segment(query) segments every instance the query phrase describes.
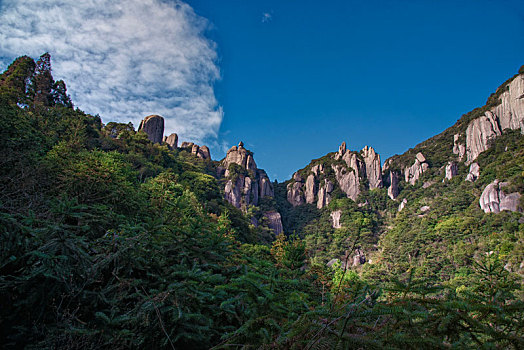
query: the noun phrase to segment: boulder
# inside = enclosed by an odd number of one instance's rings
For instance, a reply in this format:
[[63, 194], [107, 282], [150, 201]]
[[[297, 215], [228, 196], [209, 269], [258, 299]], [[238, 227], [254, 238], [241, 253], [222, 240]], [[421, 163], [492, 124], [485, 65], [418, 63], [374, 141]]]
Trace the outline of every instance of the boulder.
[[166, 137], [164, 137], [164, 142], [168, 145], [169, 149], [173, 150], [177, 148], [178, 144], [178, 135], [175, 133], [173, 133]]
[[466, 181], [474, 182], [479, 176], [480, 169], [478, 163], [475, 162], [470, 165], [469, 172], [466, 177], [465, 180]]
[[425, 161], [425, 157], [420, 153], [421, 152], [417, 153], [416, 158], [414, 164], [410, 167], [406, 167], [404, 171], [405, 173], [405, 181], [411, 184], [411, 185], [415, 185], [416, 182], [420, 177], [429, 167], [429, 166]]
[[469, 164], [477, 158], [479, 154], [488, 149], [491, 140], [501, 135], [501, 130], [499, 125], [499, 121], [496, 115], [489, 111], [484, 114], [485, 115], [470, 122], [466, 131], [466, 149], [467, 159], [466, 164]]
[[199, 150], [199, 157], [201, 157], [203, 159], [211, 159], [210, 152], [210, 151], [208, 147], [204, 145], [205, 146], [201, 146]]
[[458, 174], [458, 167], [456, 163], [451, 161], [446, 165], [445, 170], [445, 179], [450, 180], [455, 176]]
[[519, 210], [519, 204], [521, 195], [517, 192], [508, 194], [505, 194], [502, 189], [508, 183], [501, 183], [497, 180], [494, 180], [493, 182], [487, 185], [483, 191], [481, 196], [479, 200], [480, 207], [486, 213], [498, 213], [501, 211], [505, 210], [514, 212]]
[[340, 223], [340, 220], [342, 211], [341, 210], [338, 210], [331, 212], [330, 217], [331, 215], [332, 223], [332, 227], [336, 229], [342, 227]]
[[150, 141], [154, 143], [160, 143], [163, 141], [164, 125], [164, 117], [157, 115], [151, 115], [146, 117], [141, 121], [139, 126], [138, 131], [142, 131], [146, 133]]

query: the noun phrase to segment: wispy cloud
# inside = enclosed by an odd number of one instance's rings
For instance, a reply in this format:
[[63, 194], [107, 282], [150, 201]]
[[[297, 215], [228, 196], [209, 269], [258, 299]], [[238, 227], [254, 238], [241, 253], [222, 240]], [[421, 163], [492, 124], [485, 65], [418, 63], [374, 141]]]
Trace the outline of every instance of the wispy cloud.
[[213, 83], [221, 76], [217, 64], [216, 44], [205, 37], [208, 21], [195, 14], [190, 6], [178, 0], [48, 0], [4, 0], [0, 6], [0, 68], [4, 69], [15, 57], [27, 54], [35, 58], [46, 51], [51, 52], [54, 78], [65, 80], [75, 105], [91, 114], [99, 113], [105, 122], [112, 121], [132, 122], [137, 126], [140, 119], [149, 114], [160, 114], [166, 118], [166, 132], [177, 132], [183, 140], [201, 141], [216, 138], [224, 114], [215, 97]]
[[268, 12], [266, 12], [262, 14], [262, 20], [261, 18], [262, 23], [267, 23], [271, 21], [272, 19], [272, 14]]

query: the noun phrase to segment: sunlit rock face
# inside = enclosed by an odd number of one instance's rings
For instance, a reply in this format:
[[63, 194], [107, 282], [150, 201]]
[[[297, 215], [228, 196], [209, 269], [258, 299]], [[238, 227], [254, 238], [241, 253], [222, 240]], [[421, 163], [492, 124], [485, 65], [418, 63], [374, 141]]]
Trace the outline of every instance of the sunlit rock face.
[[139, 126], [138, 131], [142, 131], [146, 133], [148, 137], [151, 142], [156, 143], [160, 143], [163, 141], [164, 127], [164, 117], [157, 115], [151, 115], [146, 117], [141, 121]]
[[[243, 142], [239, 142], [238, 146], [234, 146], [229, 149], [218, 170], [218, 177], [224, 177], [227, 179], [224, 191], [224, 195], [226, 200], [236, 207], [245, 210], [250, 205], [258, 205], [261, 198], [274, 196], [274, 189], [266, 173], [263, 169], [258, 169], [251, 152], [244, 148]], [[241, 173], [232, 173], [230, 169], [233, 164], [240, 166]], [[205, 154], [209, 153], [207, 147], [202, 151], [203, 146], [199, 149]]]
[[493, 180], [495, 181], [486, 186], [480, 198], [479, 203], [480, 207], [486, 213], [498, 213], [504, 210], [511, 211], [519, 211], [519, 204], [521, 195], [517, 192], [508, 194], [505, 194], [502, 189], [503, 187], [507, 186], [507, 183], [503, 182], [502, 183], [497, 180]]
[[415, 185], [416, 182], [420, 177], [429, 167], [428, 163], [426, 163], [426, 160], [422, 153], [418, 152], [413, 165], [404, 169], [405, 181], [411, 184], [411, 185]]
[[469, 181], [472, 182], [476, 181], [479, 176], [480, 172], [480, 168], [478, 164], [478, 163], [475, 162], [470, 165], [469, 171], [465, 179], [465, 181]]
[[365, 146], [362, 150], [361, 153], [364, 160], [366, 172], [366, 178], [368, 179], [369, 187], [370, 189], [381, 188], [382, 186], [382, 171], [381, 166], [380, 155], [376, 153], [372, 147]]
[[501, 94], [500, 99], [501, 103], [492, 109], [492, 111], [499, 119], [501, 131], [508, 129], [516, 130], [517, 129], [524, 131], [524, 75], [521, 74], [513, 79], [505, 91]]
[[478, 155], [488, 149], [491, 140], [502, 134], [497, 116], [488, 110], [485, 115], [470, 122], [466, 131], [466, 143], [467, 165], [478, 157]]

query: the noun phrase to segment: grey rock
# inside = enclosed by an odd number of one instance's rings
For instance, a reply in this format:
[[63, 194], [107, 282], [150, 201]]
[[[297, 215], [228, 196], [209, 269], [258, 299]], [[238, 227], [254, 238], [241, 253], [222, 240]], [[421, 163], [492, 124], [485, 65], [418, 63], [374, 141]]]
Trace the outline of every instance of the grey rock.
[[324, 173], [324, 165], [322, 164], [317, 164], [311, 168], [311, 172], [316, 176], [320, 176], [319, 175]]
[[164, 137], [164, 142], [168, 145], [169, 149], [173, 150], [177, 148], [178, 146], [178, 135], [175, 133], [173, 133], [166, 137]]
[[398, 210], [398, 212], [400, 212], [404, 209], [407, 204], [407, 200], [405, 197], [400, 204]]
[[420, 152], [419, 151], [416, 155], [416, 159], [421, 163], [423, 163], [427, 160], [426, 159], [422, 153]]
[[266, 173], [263, 169], [259, 169], [257, 170], [259, 182], [259, 192], [260, 190], [259, 196], [260, 198], [267, 197], [274, 197], [274, 190], [270, 180], [269, 179]]
[[332, 259], [327, 263], [325, 264], [329, 267], [333, 266], [336, 263], [340, 261], [339, 259], [335, 258], [333, 259]]
[[[256, 165], [251, 152], [245, 149], [241, 141], [238, 146], [234, 146], [229, 149], [225, 157], [217, 168], [217, 173], [219, 177], [224, 176], [227, 180], [224, 192], [225, 199], [238, 208], [247, 211], [247, 206], [252, 205], [257, 206], [261, 198], [266, 197], [274, 197], [274, 192], [273, 187], [266, 173], [263, 169], [257, 169]], [[243, 174], [238, 175], [233, 187], [232, 179], [227, 179], [230, 177], [229, 168], [231, 164], [236, 164], [249, 171], [247, 176]], [[198, 150], [198, 154], [204, 157], [210, 157], [209, 150], [205, 145]]]
[[446, 165], [445, 170], [445, 177], [447, 180], [451, 180], [452, 178], [458, 174], [458, 167], [456, 163], [451, 161]]
[[426, 205], [421, 207], [420, 206], [420, 211], [422, 212], [426, 212], [430, 210], [430, 207]]
[[342, 211], [341, 210], [337, 210], [332, 212], [331, 211], [330, 217], [331, 215], [332, 223], [332, 227], [336, 229], [341, 228], [340, 220]]
[[305, 185], [305, 199], [306, 203], [311, 204], [315, 202], [315, 199], [317, 191], [315, 179], [315, 176], [312, 174], [307, 177], [307, 179]]
[[356, 172], [354, 168], [348, 169], [338, 165], [332, 165], [335, 175], [337, 182], [341, 190], [345, 193], [347, 197], [355, 201], [360, 193], [360, 181], [359, 177]]
[[364, 254], [360, 249], [356, 249], [355, 252], [354, 256], [353, 254], [353, 259], [352, 266], [355, 267], [363, 264], [366, 262], [366, 258]]
[[280, 213], [279, 213], [275, 211], [268, 211], [270, 212], [265, 212], [264, 215], [267, 218], [268, 222], [268, 227], [272, 230], [274, 231], [275, 235], [277, 235], [283, 232], [283, 227]]
[[392, 171], [390, 171], [389, 176], [389, 180], [388, 195], [392, 200], [396, 199], [399, 193], [398, 184], [398, 176], [396, 172]]
[[365, 146], [361, 152], [365, 164], [366, 176], [368, 180], [369, 186], [370, 189], [381, 188], [382, 186], [382, 171], [381, 166], [380, 155], [376, 153], [372, 147]]
[[294, 207], [305, 203], [304, 197], [301, 190], [302, 188], [303, 183], [299, 182], [292, 182], [294, 183], [289, 183], [287, 186], [287, 199], [290, 204]]
[[180, 148], [187, 148], [191, 149], [194, 144], [195, 143], [185, 141], [181, 143]]
[[501, 94], [500, 99], [501, 103], [492, 109], [492, 111], [498, 118], [500, 122], [501, 131], [508, 129], [514, 130], [519, 129], [523, 132], [522, 126], [524, 125], [524, 75], [521, 74], [511, 81], [506, 91]]
[[466, 131], [466, 149], [467, 159], [466, 164], [469, 164], [477, 158], [479, 154], [488, 149], [491, 140], [501, 135], [501, 131], [498, 119], [496, 115], [489, 111], [485, 113], [485, 115], [470, 122]]
[[164, 118], [158, 115], [151, 115], [146, 117], [141, 121], [139, 126], [138, 131], [144, 131], [147, 135], [150, 141], [154, 143], [160, 143], [163, 141], [164, 125]]
[[229, 149], [224, 160], [222, 160], [221, 164], [224, 168], [228, 169], [230, 164], [235, 163], [248, 170], [252, 170], [256, 171], [257, 167], [255, 162], [251, 153], [243, 147], [243, 143], [241, 141], [238, 146], [239, 147], [234, 146]]
[[519, 210], [519, 204], [521, 195], [517, 192], [509, 194], [505, 194], [502, 189], [508, 183], [501, 183], [497, 180], [494, 180], [493, 182], [487, 185], [483, 191], [479, 201], [480, 206], [482, 210], [486, 213], [498, 213], [501, 211], [505, 210], [514, 212]]
[[480, 169], [478, 163], [475, 162], [470, 165], [469, 172], [466, 177], [465, 180], [466, 181], [474, 182], [479, 177]]
[[331, 195], [329, 194], [333, 191], [334, 187], [332, 183], [328, 180], [324, 178], [324, 183], [320, 188], [318, 192], [318, 196], [317, 207], [319, 209], [321, 209], [325, 207], [330, 204], [331, 199]]
[[206, 159], [211, 159], [210, 151], [208, 147], [204, 145], [205, 146], [201, 146], [199, 150], [199, 155], [200, 153], [201, 158]]
[[405, 173], [405, 181], [411, 184], [411, 185], [415, 185], [416, 182], [420, 177], [429, 167], [429, 166], [426, 162], [421, 162], [421, 158], [425, 161], [425, 157], [419, 152], [416, 156], [416, 158], [414, 164], [410, 167], [406, 167], [404, 171]]
[[454, 137], [453, 153], [457, 155], [458, 155], [458, 160], [461, 161], [462, 161], [466, 152], [466, 146], [463, 144], [459, 143], [460, 134], [455, 134]]

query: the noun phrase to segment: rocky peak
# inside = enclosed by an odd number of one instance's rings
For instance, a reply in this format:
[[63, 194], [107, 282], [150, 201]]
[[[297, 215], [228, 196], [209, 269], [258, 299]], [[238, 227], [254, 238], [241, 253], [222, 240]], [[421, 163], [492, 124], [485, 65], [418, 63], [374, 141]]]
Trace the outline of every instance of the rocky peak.
[[163, 141], [164, 125], [164, 117], [157, 115], [151, 115], [146, 117], [141, 121], [139, 126], [138, 131], [142, 131], [146, 133], [148, 137], [151, 142], [156, 143], [160, 143]]
[[177, 148], [178, 146], [178, 135], [175, 133], [173, 133], [168, 136], [165, 136], [163, 141], [168, 145], [169, 149], [173, 150]]
[[[229, 149], [225, 157], [221, 162], [218, 171], [218, 176], [226, 178], [225, 187], [225, 199], [236, 207], [246, 211], [249, 205], [258, 205], [261, 198], [274, 196], [274, 189], [266, 173], [263, 169], [258, 169], [253, 157], [253, 153], [244, 148], [243, 142], [239, 142], [238, 146], [234, 146]], [[230, 169], [234, 163], [241, 171], [237, 169]]]
[[234, 146], [229, 149], [224, 160], [222, 160], [221, 165], [226, 171], [232, 163], [236, 164], [247, 170], [251, 170], [256, 171], [257, 167], [255, 162], [253, 158], [252, 152], [251, 152], [244, 148], [243, 142], [239, 142], [238, 146]]
[[380, 155], [376, 153], [372, 147], [365, 146], [362, 150], [361, 153], [364, 160], [366, 172], [366, 176], [368, 180], [370, 189], [381, 188], [382, 186], [382, 171], [381, 166]]

